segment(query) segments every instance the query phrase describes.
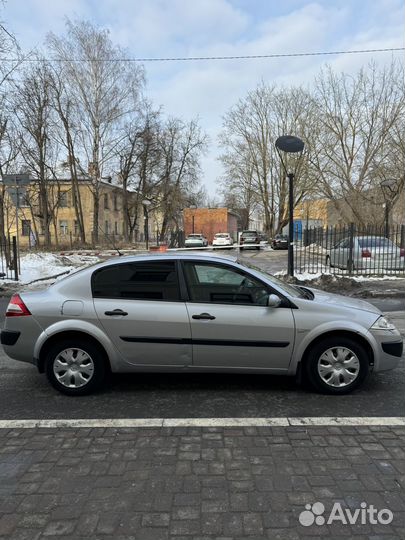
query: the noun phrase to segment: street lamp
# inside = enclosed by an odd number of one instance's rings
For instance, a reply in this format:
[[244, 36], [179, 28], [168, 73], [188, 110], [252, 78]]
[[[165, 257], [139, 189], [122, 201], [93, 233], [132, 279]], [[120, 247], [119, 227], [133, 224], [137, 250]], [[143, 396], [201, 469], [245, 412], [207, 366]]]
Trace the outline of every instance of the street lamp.
[[[284, 170], [289, 180], [289, 202], [288, 206], [289, 210], [289, 226], [288, 259], [288, 276], [294, 276], [294, 258], [293, 243], [294, 227], [293, 223], [294, 201], [294, 194], [293, 190], [294, 179], [298, 169], [304, 148], [304, 143], [299, 137], [288, 135], [278, 137], [275, 143], [276, 149], [281, 161]], [[288, 171], [282, 156], [282, 152], [289, 154], [299, 154], [296, 164], [294, 172]]]
[[[195, 231], [195, 215], [193, 211], [192, 216], [192, 232], [194, 235]], [[197, 206], [193, 204], [188, 207], [193, 210], [197, 208]]]
[[385, 203], [385, 237], [388, 238], [389, 236], [389, 215], [391, 208], [391, 204], [398, 190], [398, 184], [396, 180], [392, 179], [386, 179], [381, 182], [380, 185], [383, 195]]
[[146, 250], [150, 249], [149, 248], [149, 208], [152, 203], [152, 201], [148, 199], [143, 199], [141, 202], [143, 206], [144, 212], [144, 220], [145, 218], [144, 229], [145, 236]]

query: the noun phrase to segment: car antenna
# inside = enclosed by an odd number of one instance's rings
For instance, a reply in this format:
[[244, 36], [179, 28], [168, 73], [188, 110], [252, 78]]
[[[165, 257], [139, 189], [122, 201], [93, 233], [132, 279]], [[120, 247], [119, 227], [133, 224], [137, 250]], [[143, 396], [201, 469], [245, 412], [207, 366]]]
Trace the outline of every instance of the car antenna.
[[112, 245], [113, 249], [117, 252], [119, 256], [123, 256], [123, 254], [118, 248], [115, 244], [114, 242], [108, 234], [98, 225], [98, 228], [102, 233], [110, 244]]

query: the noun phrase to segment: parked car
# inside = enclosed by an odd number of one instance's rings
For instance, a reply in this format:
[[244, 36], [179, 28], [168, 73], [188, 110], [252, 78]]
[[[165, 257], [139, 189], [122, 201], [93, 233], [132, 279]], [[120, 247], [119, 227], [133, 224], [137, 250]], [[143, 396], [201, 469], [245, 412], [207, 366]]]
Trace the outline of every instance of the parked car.
[[[353, 269], [370, 271], [377, 270], [405, 270], [405, 249], [397, 247], [391, 240], [384, 237], [378, 236], [355, 236], [353, 239], [353, 252], [352, 256], [353, 262]], [[344, 238], [330, 249], [326, 257], [326, 264], [332, 267], [338, 267], [344, 269], [349, 268], [350, 250], [350, 238]]]
[[232, 246], [233, 244], [233, 240], [229, 233], [216, 233], [214, 237], [212, 244], [215, 247]]
[[260, 250], [260, 237], [257, 231], [253, 230], [244, 230], [241, 234], [239, 240], [240, 250], [242, 250], [246, 248], [254, 248]]
[[208, 372], [236, 372], [291, 375], [301, 374], [316, 390], [332, 394], [345, 394], [362, 385], [370, 373], [392, 369], [398, 365], [403, 349], [402, 337], [393, 324], [374, 306], [364, 301], [285, 283], [258, 269], [223, 257], [193, 254], [172, 254], [123, 257], [110, 260], [81, 270], [55, 283], [45, 291], [25, 292], [13, 295], [7, 308], [1, 342], [7, 355], [17, 360], [35, 364], [57, 390], [70, 395], [82, 395], [94, 391], [110, 378], [112, 372]]
[[206, 237], [202, 234], [197, 234], [192, 233], [194, 234], [189, 234], [185, 240], [185, 247], [207, 247], [208, 245], [208, 241]]
[[283, 234], [276, 234], [274, 238], [272, 240], [271, 245], [274, 250], [281, 249], [288, 249], [288, 236]]

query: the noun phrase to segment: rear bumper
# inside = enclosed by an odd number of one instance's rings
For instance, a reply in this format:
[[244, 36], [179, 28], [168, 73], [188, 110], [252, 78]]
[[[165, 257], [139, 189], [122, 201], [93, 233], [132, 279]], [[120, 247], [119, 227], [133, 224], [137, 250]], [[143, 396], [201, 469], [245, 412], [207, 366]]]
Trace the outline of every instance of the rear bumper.
[[10, 346], [14, 346], [17, 342], [22, 332], [18, 331], [8, 330], [2, 330], [1, 333], [0, 337], [0, 341], [2, 345]]

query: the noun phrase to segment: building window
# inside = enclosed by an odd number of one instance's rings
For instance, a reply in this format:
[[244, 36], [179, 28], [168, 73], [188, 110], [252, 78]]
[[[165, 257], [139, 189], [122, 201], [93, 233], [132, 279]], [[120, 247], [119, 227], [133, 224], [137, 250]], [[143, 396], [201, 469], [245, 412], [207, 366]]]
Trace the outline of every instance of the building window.
[[74, 220], [74, 235], [77, 236], [79, 235], [79, 224], [77, 220]]
[[31, 228], [31, 221], [29, 220], [22, 220], [22, 236], [30, 236]]
[[28, 207], [30, 206], [29, 201], [29, 196], [26, 190], [26, 189], [19, 188], [19, 197], [18, 204], [20, 208], [23, 207]]
[[118, 211], [118, 198], [117, 194], [114, 194], [113, 198], [114, 204], [114, 211]]
[[68, 221], [66, 220], [60, 220], [59, 223], [59, 227], [60, 233], [62, 236], [68, 234]]
[[105, 224], [105, 234], [109, 234], [109, 223], [106, 219]]
[[116, 220], [115, 225], [114, 231], [117, 236], [119, 233], [119, 225], [117, 221]]
[[61, 208], [68, 208], [69, 206], [69, 192], [67, 191], [62, 191], [59, 193], [58, 206]]
[[108, 194], [104, 194], [104, 209], [109, 209], [109, 199]]

